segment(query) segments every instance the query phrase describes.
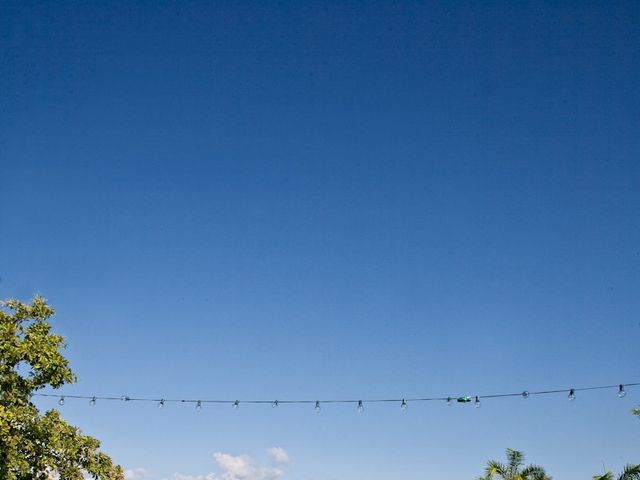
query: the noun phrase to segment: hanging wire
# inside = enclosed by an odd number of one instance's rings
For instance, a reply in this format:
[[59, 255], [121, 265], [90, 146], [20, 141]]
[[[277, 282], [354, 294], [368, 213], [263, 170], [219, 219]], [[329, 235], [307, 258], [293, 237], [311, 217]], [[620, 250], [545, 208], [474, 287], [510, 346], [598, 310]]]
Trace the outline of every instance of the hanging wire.
[[237, 410], [241, 404], [263, 404], [275, 407], [286, 404], [308, 404], [315, 405], [314, 410], [320, 411], [320, 404], [356, 404], [359, 412], [364, 409], [364, 404], [381, 403], [399, 403], [404, 410], [408, 402], [421, 402], [442, 401], [449, 405], [456, 403], [469, 403], [472, 398], [477, 400], [476, 405], [480, 404], [479, 400], [516, 397], [527, 398], [534, 396], [561, 394], [567, 394], [568, 398], [572, 400], [576, 398], [576, 392], [581, 392], [610, 389], [615, 389], [619, 397], [624, 397], [627, 393], [626, 388], [640, 386], [640, 382], [568, 388], [562, 389], [550, 389], [535, 391], [526, 390], [512, 393], [476, 394], [478, 395], [423, 397], [413, 398], [365, 399], [359, 400], [351, 399], [299, 400], [235, 400], [213, 399], [179, 399], [119, 396], [75, 395], [62, 395], [54, 393], [35, 393], [31, 396], [44, 397], [54, 397], [59, 399], [59, 405], [64, 405], [66, 399], [78, 399], [89, 400], [92, 407], [98, 401], [153, 402], [162, 407], [167, 403], [194, 403], [199, 411], [205, 403], [212, 404], [230, 404]]

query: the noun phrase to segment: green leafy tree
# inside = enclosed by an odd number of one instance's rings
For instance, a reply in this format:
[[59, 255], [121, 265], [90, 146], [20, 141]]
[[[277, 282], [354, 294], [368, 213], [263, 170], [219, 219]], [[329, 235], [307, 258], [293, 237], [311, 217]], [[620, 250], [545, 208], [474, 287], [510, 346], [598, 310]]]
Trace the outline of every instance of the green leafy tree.
[[507, 449], [506, 453], [507, 459], [506, 464], [493, 460], [489, 461], [485, 470], [485, 474], [478, 479], [481, 480], [492, 480], [496, 479], [507, 480], [552, 480], [541, 466], [533, 465], [524, 466], [525, 459], [523, 453], [517, 450]]
[[77, 428], [66, 423], [55, 409], [42, 414], [31, 401], [32, 393], [46, 387], [57, 388], [77, 380], [62, 352], [65, 346], [63, 337], [52, 333], [48, 319], [55, 313], [39, 295], [28, 305], [16, 300], [0, 302], [0, 347], [0, 480], [43, 480], [53, 478], [68, 480], [81, 480], [87, 475], [95, 479], [106, 480], [120, 480], [124, 478], [122, 468], [115, 465], [107, 455], [99, 451], [100, 441], [85, 435]]
[[640, 464], [638, 465], [628, 465], [624, 468], [623, 472], [616, 477], [612, 472], [607, 472], [601, 475], [593, 476], [593, 480], [640, 480]]

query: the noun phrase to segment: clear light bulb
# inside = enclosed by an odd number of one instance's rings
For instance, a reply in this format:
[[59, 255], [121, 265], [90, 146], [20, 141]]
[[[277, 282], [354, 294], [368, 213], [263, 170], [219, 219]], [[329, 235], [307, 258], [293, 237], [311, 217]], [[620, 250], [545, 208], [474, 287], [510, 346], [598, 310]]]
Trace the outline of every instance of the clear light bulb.
[[121, 401], [128, 401], [126, 402], [130, 401], [130, 397], [125, 395], [121, 397]]
[[233, 408], [236, 410], [238, 410], [240, 405], [238, 400], [235, 400], [233, 404]]
[[475, 408], [480, 408], [481, 406], [481, 402], [479, 396], [476, 396], [475, 399], [475, 403], [474, 401]]
[[62, 406], [65, 404], [65, 397], [63, 396], [61, 396], [58, 402], [59, 405]]
[[93, 407], [94, 406], [96, 405], [97, 400], [95, 396], [93, 397], [92, 397], [89, 403], [89, 405]]
[[522, 395], [523, 398], [529, 398], [530, 394], [527, 390], [523, 391], [521, 395]]
[[401, 404], [400, 406], [402, 411], [406, 411], [408, 407], [408, 405], [404, 398], [403, 400], [402, 398]]
[[198, 400], [196, 404], [196, 407], [195, 407], [197, 411], [201, 411], [202, 409], [202, 401]]
[[363, 401], [359, 399], [357, 409], [358, 413], [363, 413], [364, 409]]
[[619, 387], [618, 396], [620, 398], [622, 398], [626, 396], [626, 392], [624, 387], [625, 386], [621, 384]]
[[273, 409], [274, 408], [277, 408], [279, 404], [278, 400], [274, 400], [271, 405]]
[[165, 401], [166, 400], [162, 399], [158, 402], [158, 407], [159, 409], [163, 409], [165, 405]]
[[572, 389], [570, 389], [568, 396], [569, 401], [574, 401], [575, 399], [575, 391], [572, 387]]
[[446, 401], [447, 405], [452, 405], [453, 403], [453, 399], [451, 397], [447, 397]]
[[315, 413], [319, 413], [321, 412], [321, 408], [320, 401], [317, 401], [316, 400], [314, 409]]

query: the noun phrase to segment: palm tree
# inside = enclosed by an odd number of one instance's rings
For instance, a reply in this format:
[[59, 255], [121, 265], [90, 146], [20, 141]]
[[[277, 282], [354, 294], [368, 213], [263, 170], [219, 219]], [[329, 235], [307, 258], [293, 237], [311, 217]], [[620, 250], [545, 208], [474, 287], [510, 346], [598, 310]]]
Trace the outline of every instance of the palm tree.
[[[626, 465], [622, 473], [618, 475], [617, 480], [640, 480], [640, 465]], [[605, 474], [593, 476], [593, 480], [613, 480], [616, 478], [612, 472], [606, 472]]]
[[[479, 478], [479, 480], [491, 480], [495, 479], [508, 480], [552, 480], [542, 467], [535, 465], [529, 465], [523, 468], [525, 459], [523, 453], [519, 451], [511, 449], [507, 449], [506, 453], [507, 459], [507, 465], [494, 460], [489, 461], [485, 470], [485, 475]], [[634, 477], [625, 480], [636, 480]]]

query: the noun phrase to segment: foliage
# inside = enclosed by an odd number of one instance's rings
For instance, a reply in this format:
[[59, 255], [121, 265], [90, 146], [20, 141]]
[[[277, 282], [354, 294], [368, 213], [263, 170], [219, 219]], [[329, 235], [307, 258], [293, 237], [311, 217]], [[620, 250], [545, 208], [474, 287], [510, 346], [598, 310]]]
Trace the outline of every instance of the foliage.
[[489, 461], [485, 470], [485, 474], [478, 480], [491, 480], [495, 479], [508, 480], [551, 480], [542, 467], [535, 465], [530, 465], [523, 467], [525, 459], [523, 453], [517, 450], [507, 449], [506, 454], [508, 463], [504, 464], [494, 460]]
[[53, 333], [48, 319], [55, 313], [42, 297], [35, 297], [30, 305], [14, 300], [2, 301], [0, 311], [0, 480], [42, 480], [58, 477], [65, 480], [81, 480], [86, 474], [95, 479], [106, 480], [120, 480], [124, 479], [121, 467], [114, 465], [109, 457], [98, 450], [100, 442], [94, 438], [83, 435], [79, 429], [66, 423], [57, 411], [51, 410], [42, 414], [31, 401], [32, 393], [46, 387], [58, 388], [65, 384], [76, 382], [76, 378], [61, 350], [65, 347], [64, 338]]
[[607, 472], [601, 475], [593, 476], [593, 480], [640, 480], [640, 465], [626, 465], [622, 473], [616, 478], [612, 472]]

